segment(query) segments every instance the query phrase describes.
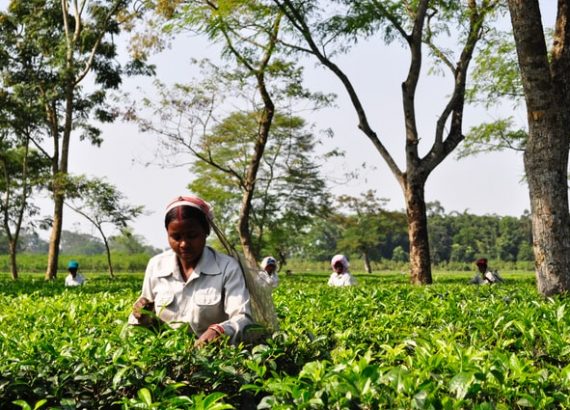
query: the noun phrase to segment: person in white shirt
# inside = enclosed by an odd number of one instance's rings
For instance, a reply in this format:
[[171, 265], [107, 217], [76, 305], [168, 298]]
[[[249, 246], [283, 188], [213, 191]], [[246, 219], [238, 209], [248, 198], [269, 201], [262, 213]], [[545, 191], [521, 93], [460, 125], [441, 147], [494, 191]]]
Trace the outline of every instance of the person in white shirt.
[[260, 265], [262, 269], [259, 273], [259, 277], [263, 283], [273, 289], [278, 286], [279, 280], [277, 273], [277, 263], [276, 259], [271, 256], [268, 256], [263, 259]]
[[69, 273], [65, 279], [65, 287], [74, 287], [84, 285], [85, 279], [78, 271], [79, 267], [79, 263], [75, 260], [71, 260], [68, 264], [68, 269]]
[[475, 263], [477, 266], [479, 271], [476, 275], [470, 282], [472, 284], [492, 284], [504, 281], [499, 275], [498, 272], [494, 272], [489, 269], [488, 264], [488, 260], [485, 258], [479, 258]]
[[134, 305], [129, 320], [129, 324], [149, 326], [153, 324], [151, 311], [161, 321], [175, 328], [187, 323], [197, 337], [195, 346], [201, 346], [223, 335], [228, 336], [233, 344], [239, 341], [245, 328], [252, 323], [250, 297], [239, 263], [233, 258], [206, 246], [206, 239], [210, 232], [210, 221], [214, 218], [209, 204], [196, 196], [182, 196], [176, 198], [167, 206], [165, 214], [165, 225], [171, 249], [151, 258], [146, 269], [141, 295]]
[[349, 271], [349, 263], [347, 259], [344, 255], [340, 254], [334, 256], [331, 261], [331, 266], [333, 271], [329, 278], [328, 283], [329, 286], [349, 286], [356, 285], [356, 280]]

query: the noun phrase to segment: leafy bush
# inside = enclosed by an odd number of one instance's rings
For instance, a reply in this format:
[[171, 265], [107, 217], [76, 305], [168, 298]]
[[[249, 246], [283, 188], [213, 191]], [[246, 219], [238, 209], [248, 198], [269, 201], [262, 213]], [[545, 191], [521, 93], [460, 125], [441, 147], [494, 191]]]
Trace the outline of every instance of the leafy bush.
[[141, 286], [142, 274], [124, 275], [113, 281], [102, 275], [91, 275], [83, 288], [65, 289], [61, 280], [47, 283], [38, 275], [27, 275], [18, 283], [1, 276], [2, 302], [0, 309], [0, 408], [108, 408], [213, 409], [236, 408], [314, 409], [379, 408], [461, 409], [566, 408], [570, 406], [570, 319], [565, 298], [542, 298], [536, 292], [532, 275], [505, 273], [506, 283], [499, 286], [466, 286], [468, 275], [436, 273], [434, 286], [412, 288], [402, 274], [358, 275], [359, 287], [338, 289], [326, 287], [327, 273], [284, 276], [274, 295], [281, 326], [263, 345], [234, 347], [220, 342], [196, 351], [193, 347], [194, 336], [184, 329], [154, 331], [126, 326], [126, 318]]

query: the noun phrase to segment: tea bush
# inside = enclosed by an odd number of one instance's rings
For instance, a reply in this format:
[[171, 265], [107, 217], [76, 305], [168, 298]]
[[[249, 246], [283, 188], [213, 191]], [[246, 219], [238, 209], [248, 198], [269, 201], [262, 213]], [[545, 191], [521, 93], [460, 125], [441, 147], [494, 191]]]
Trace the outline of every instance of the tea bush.
[[23, 275], [22, 281], [12, 282], [6, 275], [0, 277], [2, 297], [0, 308], [0, 408], [95, 408], [220, 409], [232, 408], [313, 409], [457, 409], [570, 408], [570, 323], [566, 298], [542, 298], [536, 292], [532, 275], [505, 273], [506, 283], [496, 286], [468, 286], [466, 274], [436, 274], [434, 286], [418, 287], [408, 286], [405, 274], [356, 275], [360, 286], [342, 289], [326, 287], [326, 273], [282, 276], [281, 283], [273, 295], [280, 320], [280, 330], [258, 346], [231, 346], [220, 342], [198, 350], [193, 348], [194, 337], [184, 329], [155, 331], [127, 326], [126, 319], [141, 286], [142, 275], [121, 275], [112, 281], [103, 274], [89, 276], [85, 287], [66, 290], [61, 282], [45, 283], [40, 276]]

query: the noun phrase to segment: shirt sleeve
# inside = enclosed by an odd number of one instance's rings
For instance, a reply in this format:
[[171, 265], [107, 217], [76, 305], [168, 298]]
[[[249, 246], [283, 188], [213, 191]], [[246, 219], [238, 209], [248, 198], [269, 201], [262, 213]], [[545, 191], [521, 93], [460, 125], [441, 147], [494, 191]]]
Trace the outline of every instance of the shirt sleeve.
[[259, 271], [258, 277], [262, 283], [267, 285], [271, 285], [271, 277], [264, 271]]
[[492, 272], [488, 270], [489, 271], [486, 271], [484, 275], [488, 282], [492, 283], [496, 282], [496, 279]]
[[328, 282], [328, 286], [335, 286], [334, 279], [334, 273], [330, 275], [329, 278]]
[[264, 271], [260, 271], [258, 277], [262, 283], [262, 284], [266, 286], [270, 286], [271, 288], [275, 288], [278, 286], [279, 280], [276, 272], [272, 275], [269, 275], [268, 273]]
[[278, 286], [279, 282], [279, 278], [277, 272], [274, 272], [272, 276], [271, 277], [272, 280], [271, 285], [274, 289], [275, 288]]
[[224, 329], [224, 333], [230, 337], [234, 343], [242, 335], [244, 328], [248, 325], [253, 323], [250, 304], [250, 296], [246, 286], [245, 279], [237, 263], [231, 263], [226, 268], [224, 286], [224, 309], [228, 319], [220, 324]]
[[357, 284], [357, 280], [356, 279], [353, 275], [349, 274], [349, 278], [348, 285], [355, 285]]

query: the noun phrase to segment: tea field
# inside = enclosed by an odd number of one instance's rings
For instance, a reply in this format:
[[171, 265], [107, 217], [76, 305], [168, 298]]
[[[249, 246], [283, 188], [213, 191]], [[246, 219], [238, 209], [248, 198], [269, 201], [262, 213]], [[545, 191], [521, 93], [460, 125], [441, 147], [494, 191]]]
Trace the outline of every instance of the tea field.
[[412, 287], [402, 274], [357, 275], [359, 287], [339, 289], [326, 287], [327, 273], [285, 276], [274, 294], [281, 329], [261, 344], [253, 346], [232, 346], [219, 342], [198, 350], [193, 348], [194, 337], [184, 329], [155, 331], [127, 326], [126, 319], [141, 286], [142, 275], [121, 275], [113, 281], [102, 275], [87, 275], [88, 282], [82, 289], [64, 289], [62, 281], [47, 284], [40, 276], [22, 275], [20, 282], [12, 282], [7, 275], [0, 276], [0, 409], [76, 409], [256, 409], [555, 409], [570, 408], [570, 311], [567, 298], [542, 299], [536, 292], [532, 274], [505, 273], [506, 283], [496, 286], [467, 286], [468, 274], [436, 274], [434, 286]]

